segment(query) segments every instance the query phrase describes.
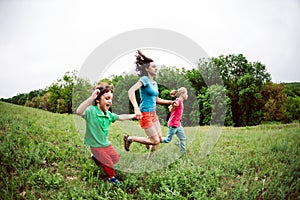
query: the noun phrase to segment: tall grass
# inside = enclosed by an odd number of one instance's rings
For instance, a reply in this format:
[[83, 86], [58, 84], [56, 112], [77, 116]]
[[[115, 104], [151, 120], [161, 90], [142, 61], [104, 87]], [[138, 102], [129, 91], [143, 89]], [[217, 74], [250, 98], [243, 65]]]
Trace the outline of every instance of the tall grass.
[[[263, 125], [254, 127], [234, 128], [230, 127], [222, 128], [222, 134], [218, 142], [206, 157], [201, 157], [200, 153], [201, 147], [209, 127], [189, 127], [185, 128], [188, 139], [188, 146], [189, 154], [176, 157], [179, 148], [175, 137], [171, 144], [161, 144], [160, 149], [155, 156], [165, 159], [172, 157], [176, 158], [154, 170], [135, 173], [130, 173], [126, 168], [134, 169], [131, 165], [141, 165], [147, 161], [134, 159], [133, 155], [138, 152], [142, 155], [148, 152], [142, 145], [133, 144], [129, 153], [122, 150], [122, 135], [127, 133], [121, 128], [127, 124], [112, 124], [110, 132], [110, 139], [117, 149], [120, 149], [121, 157], [120, 164], [116, 165], [118, 178], [122, 180], [122, 185], [117, 187], [108, 183], [103, 172], [91, 161], [89, 149], [83, 145], [82, 133], [75, 128], [74, 119], [72, 115], [55, 114], [30, 108], [0, 102], [1, 115], [0, 120], [0, 176], [0, 199], [299, 199], [300, 195], [300, 125], [296, 123], [283, 125]], [[146, 167], [155, 166], [156, 162], [150, 161]], [[190, 137], [196, 131], [195, 138]], [[84, 120], [76, 117], [76, 121]], [[162, 133], [166, 134], [165, 126]]]

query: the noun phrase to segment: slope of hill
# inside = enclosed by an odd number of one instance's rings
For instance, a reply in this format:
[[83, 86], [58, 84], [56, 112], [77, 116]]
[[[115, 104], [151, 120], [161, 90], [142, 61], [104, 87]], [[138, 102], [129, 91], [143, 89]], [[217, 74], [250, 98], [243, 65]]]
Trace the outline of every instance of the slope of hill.
[[[171, 163], [154, 171], [134, 173], [127, 170], [121, 165], [117, 166], [117, 175], [123, 184], [117, 187], [110, 184], [104, 179], [104, 175], [89, 157], [89, 149], [82, 144], [82, 134], [76, 130], [73, 115], [57, 114], [35, 109], [0, 102], [1, 115], [0, 120], [0, 178], [0, 199], [208, 199], [297, 199], [300, 195], [300, 127], [299, 123], [283, 125], [263, 125], [254, 127], [234, 128], [222, 128], [222, 134], [218, 142], [206, 158], [200, 157], [200, 149], [206, 133], [209, 127], [185, 127], [188, 138], [188, 146], [189, 154], [179, 157]], [[121, 153], [121, 161], [134, 156], [136, 152], [146, 152], [145, 146], [134, 144], [131, 152], [123, 152], [122, 147], [121, 135], [125, 133], [116, 125], [111, 126], [111, 141]], [[175, 138], [172, 144], [161, 144], [160, 149], [179, 149]], [[167, 151], [164, 157], [174, 157], [175, 153]], [[195, 139], [191, 140], [189, 134], [196, 132]], [[139, 162], [133, 158], [131, 162], [141, 164], [147, 161]], [[152, 167], [157, 164], [152, 161], [148, 161]], [[78, 121], [82, 122], [82, 118], [74, 118]], [[167, 133], [165, 127], [163, 133]]]

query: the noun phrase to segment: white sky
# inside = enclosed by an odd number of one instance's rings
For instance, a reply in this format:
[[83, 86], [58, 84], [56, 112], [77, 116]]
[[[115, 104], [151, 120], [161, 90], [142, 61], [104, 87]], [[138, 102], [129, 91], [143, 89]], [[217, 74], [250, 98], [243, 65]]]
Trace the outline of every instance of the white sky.
[[[283, 82], [300, 81], [300, 36], [300, 0], [294, 0], [211, 0], [207, 1], [199, 0], [182, 1], [168, 0], [154, 0], [148, 1], [132, 0], [128, 1], [74, 0], [0, 0], [0, 98], [8, 98], [20, 93], [29, 92], [36, 89], [44, 89], [60, 78], [68, 71], [79, 70], [90, 53], [105, 41], [121, 33], [142, 28], [159, 28], [172, 30], [188, 37], [199, 45], [211, 56], [216, 57], [220, 55], [237, 54], [241, 53], [251, 62], [258, 61], [266, 65], [268, 71], [271, 75], [273, 82]], [[158, 64], [173, 65], [173, 59], [157, 61], [159, 56], [154, 58]], [[134, 58], [132, 60], [123, 58], [123, 62], [130, 62], [123, 65], [129, 66], [133, 64]], [[182, 65], [180, 58], [177, 65]]]

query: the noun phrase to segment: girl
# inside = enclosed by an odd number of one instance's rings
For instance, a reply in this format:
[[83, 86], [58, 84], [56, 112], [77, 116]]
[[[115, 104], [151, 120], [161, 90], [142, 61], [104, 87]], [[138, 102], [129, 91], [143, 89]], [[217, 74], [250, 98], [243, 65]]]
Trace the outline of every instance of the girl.
[[110, 183], [118, 183], [118, 181], [115, 177], [114, 164], [118, 162], [120, 157], [118, 153], [117, 153], [108, 139], [108, 131], [111, 123], [115, 122], [117, 120], [126, 120], [134, 118], [136, 114], [128, 114], [118, 115], [109, 111], [110, 106], [111, 107], [113, 95], [113, 86], [103, 83], [95, 89], [95, 90], [92, 94], [88, 99], [81, 103], [76, 112], [76, 113], [84, 118], [86, 122], [86, 131], [84, 140], [84, 144], [90, 146], [93, 158], [97, 165], [101, 166], [103, 170], [107, 175]]
[[176, 134], [180, 141], [180, 152], [185, 153], [186, 153], [186, 143], [185, 145], [186, 137], [183, 128], [181, 125], [181, 120], [184, 107], [183, 104], [183, 100], [187, 100], [188, 96], [187, 89], [183, 87], [182, 87], [177, 90], [173, 90], [170, 94], [173, 98], [175, 96], [177, 97], [175, 101], [169, 107], [170, 113], [171, 111], [170, 117], [168, 121], [168, 132], [167, 137], [165, 137], [160, 141], [163, 143], [169, 143], [172, 139], [173, 135]]
[[[154, 78], [158, 71], [157, 67], [151, 58], [146, 57], [141, 51], [138, 51], [136, 57], [136, 71], [140, 77], [139, 81], [130, 88], [128, 92], [129, 98], [134, 108], [135, 115], [139, 121], [141, 128], [143, 128], [147, 136], [148, 137], [125, 136], [123, 137], [125, 150], [128, 151], [131, 143], [136, 142], [147, 145], [151, 145], [150, 152], [147, 158], [148, 160], [152, 152], [156, 150], [162, 138], [161, 127], [158, 118], [156, 114], [156, 104], [170, 104], [173, 102], [170, 100], [166, 100], [159, 98], [158, 86]], [[140, 106], [138, 106], [135, 93], [136, 90], [139, 90], [141, 99]]]

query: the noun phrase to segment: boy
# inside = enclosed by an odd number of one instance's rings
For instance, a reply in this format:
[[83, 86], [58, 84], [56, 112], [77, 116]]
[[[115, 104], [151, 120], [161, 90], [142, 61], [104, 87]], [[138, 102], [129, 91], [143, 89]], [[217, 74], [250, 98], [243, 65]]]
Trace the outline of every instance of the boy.
[[108, 131], [111, 123], [115, 122], [117, 120], [127, 120], [135, 118], [135, 114], [126, 114], [118, 115], [109, 111], [110, 106], [111, 107], [113, 95], [113, 86], [103, 83], [97, 87], [90, 97], [80, 104], [80, 105], [77, 109], [76, 113], [81, 116], [86, 120], [86, 131], [84, 140], [84, 144], [90, 146], [94, 161], [100, 166], [107, 175], [109, 179], [109, 182], [114, 184], [119, 182], [115, 176], [114, 164], [118, 162], [120, 158], [118, 153], [117, 153], [108, 139]]

